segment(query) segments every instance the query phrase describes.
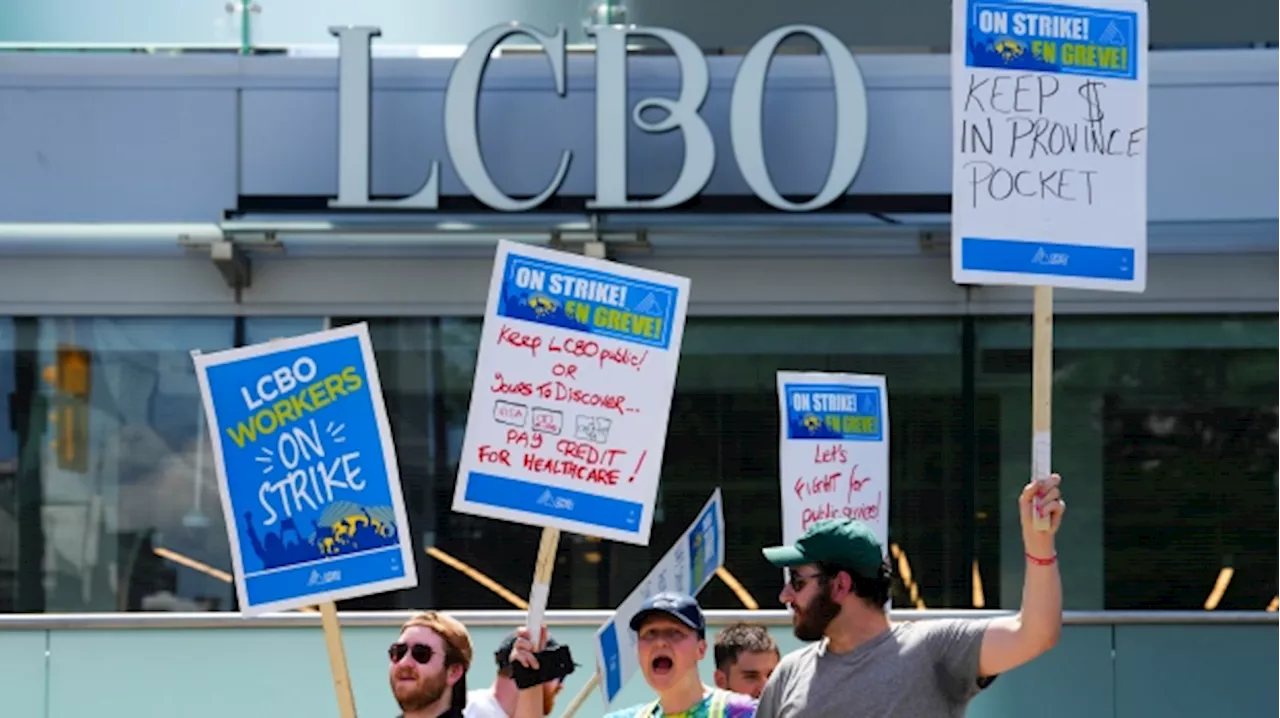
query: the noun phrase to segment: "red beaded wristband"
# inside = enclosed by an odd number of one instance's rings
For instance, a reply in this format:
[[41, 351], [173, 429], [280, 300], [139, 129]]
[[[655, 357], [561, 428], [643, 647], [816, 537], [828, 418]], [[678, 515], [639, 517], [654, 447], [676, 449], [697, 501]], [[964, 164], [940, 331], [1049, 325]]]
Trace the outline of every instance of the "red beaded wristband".
[[1037, 565], [1044, 566], [1048, 566], [1056, 563], [1057, 557], [1056, 553], [1051, 557], [1046, 559], [1034, 556], [1029, 553], [1024, 552], [1027, 559]]

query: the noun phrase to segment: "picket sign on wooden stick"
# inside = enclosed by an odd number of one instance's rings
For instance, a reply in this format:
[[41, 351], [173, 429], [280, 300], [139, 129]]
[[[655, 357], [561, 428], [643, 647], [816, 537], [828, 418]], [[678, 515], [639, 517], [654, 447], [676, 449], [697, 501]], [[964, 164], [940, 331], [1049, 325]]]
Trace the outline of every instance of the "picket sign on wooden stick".
[[[1035, 286], [1034, 291], [1033, 330], [1033, 375], [1032, 382], [1033, 428], [1032, 463], [1034, 479], [1047, 478], [1051, 473], [1051, 429], [1052, 407], [1053, 360], [1053, 288], [1049, 286]], [[1038, 531], [1047, 531], [1051, 528], [1048, 514], [1040, 515], [1038, 499], [1033, 514], [1033, 526]]]
[[[232, 557], [238, 605], [246, 618], [284, 610], [319, 611], [340, 718], [356, 718], [357, 713], [335, 601], [417, 586], [417, 574], [392, 437], [367, 324], [359, 323], [335, 329], [327, 318], [321, 331], [277, 338], [204, 356], [199, 350], [191, 351], [214, 458]], [[348, 521], [319, 510], [313, 501], [311, 516], [294, 513], [275, 536], [283, 540], [286, 529], [297, 533], [296, 550], [284, 556], [262, 551], [254, 523], [259, 504], [271, 512], [257, 483], [248, 477], [271, 472], [278, 464], [288, 471], [325, 454], [318, 427], [328, 425], [324, 434], [333, 444], [346, 443], [343, 464], [348, 479], [368, 468], [360, 485], [336, 483], [330, 488], [329, 502], [356, 500], [363, 505], [364, 522], [376, 540], [344, 548], [333, 534], [320, 542], [321, 523], [336, 532], [339, 522]], [[305, 405], [311, 430], [285, 424], [304, 421], [298, 416], [275, 416], [287, 397], [309, 397], [313, 402]], [[317, 528], [311, 538], [303, 538], [295, 525], [308, 522]], [[256, 435], [246, 429], [264, 421], [273, 416], [270, 430], [260, 427]], [[343, 392], [329, 388], [334, 376], [342, 376]], [[335, 400], [357, 390], [364, 396], [359, 400]], [[322, 388], [333, 395], [322, 404], [316, 393]], [[311, 450], [302, 449], [297, 436], [306, 436]], [[258, 440], [269, 434], [275, 451]], [[289, 447], [293, 445], [293, 460], [285, 459]], [[371, 463], [360, 467], [361, 456]]]
[[[562, 531], [636, 545], [648, 546], [689, 290], [689, 279], [607, 261], [605, 242], [595, 239], [582, 243], [582, 258], [558, 248], [539, 248], [501, 239], [496, 250], [453, 502], [454, 512], [535, 526], [542, 529], [527, 608], [526, 629], [535, 644], [542, 636]], [[563, 460], [564, 444], [600, 458], [587, 461], [595, 471], [618, 476], [609, 489], [566, 485], [567, 480], [534, 468]], [[614, 675], [605, 667], [595, 685], [610, 685]], [[621, 383], [617, 371], [629, 368]]]
[[[1034, 292], [1032, 366], [1032, 450], [1030, 479], [1045, 479], [1052, 473], [1053, 293], [1055, 289], [1143, 293], [1147, 284], [1149, 63], [1148, 0], [1057, 0], [1028, 3], [1024, 0], [954, 0], [952, 7], [951, 82], [953, 146], [952, 165], [951, 245], [952, 279], [959, 286], [982, 289], [983, 285], [1032, 287]], [[1073, 169], [1066, 169], [1062, 158], [1038, 151], [1025, 127], [1081, 128], [1083, 146], [1070, 148]], [[1023, 180], [1037, 177], [1068, 181], [1067, 176], [1088, 178], [1086, 194], [1023, 192]], [[1046, 88], [1042, 101], [1007, 112], [1000, 87], [1007, 83]], [[1078, 29], [1074, 38], [1046, 38], [1024, 23], [1026, 7], [1036, 6], [1039, 22]], [[1114, 57], [1114, 62], [1089, 64], [1076, 62], [1076, 47]], [[1109, 137], [1126, 137], [1124, 152], [1084, 145], [1094, 141], [1106, 146]], [[1051, 519], [1039, 516], [1039, 496], [1031, 522], [1036, 531], [1048, 531]]]

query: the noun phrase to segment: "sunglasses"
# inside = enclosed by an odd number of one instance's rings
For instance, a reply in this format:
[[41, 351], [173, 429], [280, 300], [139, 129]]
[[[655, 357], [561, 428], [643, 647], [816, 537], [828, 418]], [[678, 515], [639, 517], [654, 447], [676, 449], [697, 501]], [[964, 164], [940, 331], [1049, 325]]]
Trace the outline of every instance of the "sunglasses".
[[798, 593], [802, 591], [809, 581], [821, 578], [823, 574], [821, 572], [805, 575], [801, 575], [795, 572], [789, 572], [788, 581], [789, 585], [793, 592]]
[[412, 656], [413, 660], [417, 663], [423, 665], [430, 663], [434, 655], [434, 650], [431, 646], [423, 644], [409, 644], [396, 642], [392, 644], [388, 650], [388, 654], [392, 663], [398, 663], [408, 654]]

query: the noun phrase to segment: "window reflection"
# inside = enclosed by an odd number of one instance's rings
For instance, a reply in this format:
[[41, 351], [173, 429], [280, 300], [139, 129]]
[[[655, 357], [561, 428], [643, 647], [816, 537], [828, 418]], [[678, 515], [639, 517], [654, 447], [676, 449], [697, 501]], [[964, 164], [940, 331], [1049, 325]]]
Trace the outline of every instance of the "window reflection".
[[[1277, 476], [1277, 322], [1275, 317], [1064, 317], [1055, 320], [1054, 466], [1062, 473], [1070, 509], [1059, 538], [1067, 609], [1203, 609], [1223, 567], [1235, 570], [1217, 609], [1261, 610], [1276, 593]], [[1030, 416], [1030, 324], [1024, 320], [990, 319], [978, 324], [978, 394], [999, 403], [999, 424], [988, 428], [999, 444], [999, 493], [1013, 497], [1025, 479], [1030, 460], [1026, 429]], [[1001, 523], [1001, 602], [1007, 606], [1018, 606], [1022, 569], [1016, 518], [1010, 511]]]
[[[615, 603], [627, 595], [684, 530], [717, 484], [724, 489], [726, 521], [726, 566], [762, 608], [778, 608], [781, 573], [762, 559], [759, 548], [781, 540], [776, 372], [783, 369], [885, 374], [888, 378], [890, 429], [890, 536], [908, 555], [926, 605], [948, 606], [967, 599], [969, 567], [956, 547], [969, 527], [961, 446], [964, 416], [961, 407], [961, 320], [851, 318], [787, 319], [693, 319], [687, 323], [669, 428], [656, 523], [649, 548], [611, 545], [610, 593]], [[702, 593], [705, 606], [719, 608], [743, 608], [741, 601], [722, 581], [713, 581]], [[904, 605], [910, 596], [898, 580], [893, 598], [896, 605]]]
[[18, 495], [17, 489], [18, 449], [16, 426], [19, 418], [14, 411], [16, 340], [13, 320], [0, 316], [0, 612], [11, 612], [16, 610], [17, 579], [19, 574], [18, 523], [17, 519]]
[[[29, 481], [34, 473], [42, 496], [39, 515], [26, 510], [18, 522], [40, 527], [23, 535], [42, 540], [42, 611], [179, 610], [227, 609], [231, 593], [227, 584], [162, 558], [155, 549], [166, 549], [212, 566], [226, 568], [228, 551], [190, 351], [231, 348], [234, 328], [232, 319], [60, 318], [36, 320], [34, 350], [40, 375], [31, 404], [53, 411], [34, 411], [21, 440], [25, 446], [23, 474]], [[83, 423], [77, 426], [74, 383], [65, 376], [76, 367], [58, 359], [77, 349], [83, 357], [88, 392]]]
[[[651, 544], [640, 548], [564, 534], [551, 599], [552, 607], [611, 608], [626, 596], [687, 525], [716, 485], [725, 489], [728, 569], [762, 608], [775, 607], [780, 577], [757, 550], [780, 537], [775, 371], [783, 368], [886, 374], [891, 398], [891, 536], [896, 566], [911, 569], [911, 581], [895, 585], [895, 606], [1014, 608], [1020, 601], [1022, 559], [1016, 514], [1009, 508], [1030, 467], [1030, 324], [1026, 318], [694, 318], [687, 324]], [[226, 533], [190, 352], [219, 350], [323, 329], [324, 318], [0, 318], [0, 611], [235, 610]], [[1276, 595], [1277, 327], [1276, 317], [1059, 317], [1055, 329], [1054, 464], [1066, 479], [1072, 509], [1060, 540], [1068, 609], [1203, 609], [1221, 575], [1231, 577], [1212, 605], [1218, 610], [1260, 610]], [[507, 609], [526, 595], [538, 542], [537, 528], [453, 513], [451, 505], [481, 326], [479, 318], [350, 318], [332, 324], [368, 321], [395, 439], [420, 575], [418, 588], [343, 602], [343, 609], [461, 608]], [[717, 579], [701, 596], [709, 608], [741, 608], [740, 596]]]

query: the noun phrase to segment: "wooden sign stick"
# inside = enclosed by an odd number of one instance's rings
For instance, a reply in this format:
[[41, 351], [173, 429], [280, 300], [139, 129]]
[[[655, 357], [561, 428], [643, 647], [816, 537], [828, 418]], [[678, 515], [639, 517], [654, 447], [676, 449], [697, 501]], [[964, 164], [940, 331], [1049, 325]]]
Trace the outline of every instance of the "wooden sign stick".
[[585, 702], [588, 697], [596, 688], [600, 681], [600, 674], [598, 668], [583, 687], [573, 698], [567, 706], [561, 718], [572, 718]]
[[320, 604], [321, 617], [338, 706], [340, 718], [356, 718], [355, 705], [335, 603], [330, 601]]
[[[1052, 473], [1051, 456], [1052, 385], [1053, 377], [1053, 287], [1037, 285], [1034, 289], [1033, 329], [1033, 366], [1032, 387], [1033, 421], [1032, 459], [1033, 479], [1046, 478]], [[1038, 511], [1033, 511], [1033, 526], [1038, 531], [1048, 531], [1050, 527], [1049, 516], [1041, 516]], [[1038, 500], [1035, 507], [1039, 507]]]
[[554, 570], [560, 536], [560, 529], [543, 527], [530, 595], [527, 626], [529, 633], [529, 638], [536, 646], [538, 641], [548, 600], [550, 584]]

